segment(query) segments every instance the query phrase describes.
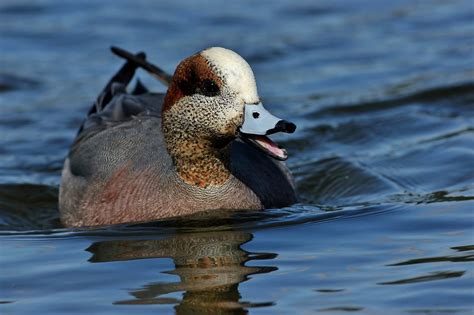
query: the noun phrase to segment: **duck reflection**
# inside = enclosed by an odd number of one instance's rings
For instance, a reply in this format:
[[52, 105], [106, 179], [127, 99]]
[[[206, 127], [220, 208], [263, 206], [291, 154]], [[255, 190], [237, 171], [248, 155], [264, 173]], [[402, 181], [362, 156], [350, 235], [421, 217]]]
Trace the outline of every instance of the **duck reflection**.
[[[255, 303], [240, 301], [240, 294], [238, 290], [239, 283], [248, 280], [250, 275], [275, 271], [277, 267], [266, 267], [258, 266], [254, 267], [244, 266], [247, 261], [261, 259], [273, 259], [277, 254], [265, 253], [250, 253], [242, 249], [241, 245], [251, 240], [253, 236], [249, 233], [233, 231], [220, 231], [218, 232], [192, 233], [177, 234], [165, 239], [129, 240], [120, 240], [97, 242], [90, 246], [87, 250], [92, 253], [91, 262], [106, 262], [124, 260], [154, 258], [172, 258], [175, 266], [174, 270], [166, 272], [179, 276], [180, 280], [176, 282], [161, 282], [149, 283], [141, 289], [129, 291], [134, 299], [118, 301], [114, 304], [177, 304], [176, 309], [177, 314], [197, 313], [202, 314], [247, 314], [246, 308], [251, 307], [272, 305], [272, 302]], [[184, 291], [183, 297], [181, 301], [175, 299], [162, 297], [162, 295], [179, 291]]]

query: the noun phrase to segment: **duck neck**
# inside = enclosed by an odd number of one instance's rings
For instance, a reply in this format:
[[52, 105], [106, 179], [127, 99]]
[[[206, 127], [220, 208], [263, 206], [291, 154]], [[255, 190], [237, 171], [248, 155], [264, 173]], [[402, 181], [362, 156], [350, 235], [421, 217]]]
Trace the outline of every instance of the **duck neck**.
[[230, 164], [230, 146], [228, 141], [221, 145], [205, 139], [196, 138], [186, 133], [179, 133], [168, 131], [164, 127], [164, 132], [167, 148], [178, 174], [182, 180], [189, 184], [203, 188], [211, 186], [221, 186], [228, 180], [231, 175], [229, 170]]

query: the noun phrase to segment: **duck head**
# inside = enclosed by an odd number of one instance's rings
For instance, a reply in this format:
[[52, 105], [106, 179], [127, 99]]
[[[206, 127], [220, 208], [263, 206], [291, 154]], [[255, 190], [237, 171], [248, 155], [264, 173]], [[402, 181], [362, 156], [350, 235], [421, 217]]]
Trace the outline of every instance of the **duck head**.
[[266, 136], [278, 132], [292, 133], [297, 128], [294, 124], [278, 118], [274, 116], [264, 108], [258, 95], [254, 74], [248, 63], [238, 54], [228, 49], [217, 47], [213, 47], [204, 50], [184, 60], [177, 66], [165, 98], [163, 108], [163, 125], [165, 137], [170, 151], [176, 150], [176, 143], [172, 140], [178, 138], [188, 142], [203, 143], [200, 147], [208, 145], [218, 149], [224, 147], [234, 139], [238, 137], [260, 149], [271, 157], [280, 160], [287, 160], [287, 154], [285, 150], [280, 148]]

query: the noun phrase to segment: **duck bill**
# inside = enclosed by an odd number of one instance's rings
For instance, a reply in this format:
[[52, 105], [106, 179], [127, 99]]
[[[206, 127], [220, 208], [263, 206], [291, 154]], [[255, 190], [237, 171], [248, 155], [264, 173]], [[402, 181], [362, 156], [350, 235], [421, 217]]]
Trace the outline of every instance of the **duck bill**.
[[263, 107], [261, 103], [257, 104], [246, 104], [244, 108], [244, 121], [240, 129], [240, 137], [246, 142], [261, 150], [273, 158], [280, 160], [285, 160], [288, 158], [286, 150], [280, 147], [266, 136], [278, 132], [292, 133], [296, 130], [296, 125], [290, 122], [281, 119], [273, 115]]

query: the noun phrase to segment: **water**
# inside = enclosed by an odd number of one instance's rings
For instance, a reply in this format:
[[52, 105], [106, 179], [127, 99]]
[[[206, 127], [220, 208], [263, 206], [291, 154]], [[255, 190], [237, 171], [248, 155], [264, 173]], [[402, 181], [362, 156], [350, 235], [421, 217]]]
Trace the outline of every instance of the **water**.
[[[334, 1], [222, 2], [150, 1], [21, 1], [5, 0], [0, 3], [0, 265], [0, 314], [159, 314], [163, 313], [338, 314], [473, 314], [474, 229], [474, 6], [471, 1]], [[218, 45], [237, 50], [253, 67], [264, 103], [277, 115], [293, 120], [299, 127], [296, 134], [275, 137], [290, 153], [289, 165], [297, 180], [301, 203], [292, 207], [258, 212], [203, 214], [190, 218], [156, 222], [141, 226], [134, 225], [79, 230], [63, 229], [58, 222], [57, 195], [63, 158], [92, 100], [121, 62], [107, 51], [112, 44], [134, 51], [145, 50], [150, 60], [171, 72], [181, 59], [205, 47]], [[165, 89], [142, 72], [139, 77], [158, 92]]]

